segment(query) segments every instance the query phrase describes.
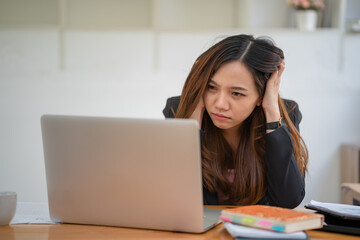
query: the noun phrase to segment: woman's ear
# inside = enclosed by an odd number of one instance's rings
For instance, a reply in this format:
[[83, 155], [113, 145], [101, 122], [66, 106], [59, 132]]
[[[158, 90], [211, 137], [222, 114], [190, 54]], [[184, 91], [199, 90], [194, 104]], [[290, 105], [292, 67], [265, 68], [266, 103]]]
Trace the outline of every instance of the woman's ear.
[[259, 99], [258, 99], [256, 104], [257, 106], [261, 106], [262, 104], [263, 97], [259, 97]]

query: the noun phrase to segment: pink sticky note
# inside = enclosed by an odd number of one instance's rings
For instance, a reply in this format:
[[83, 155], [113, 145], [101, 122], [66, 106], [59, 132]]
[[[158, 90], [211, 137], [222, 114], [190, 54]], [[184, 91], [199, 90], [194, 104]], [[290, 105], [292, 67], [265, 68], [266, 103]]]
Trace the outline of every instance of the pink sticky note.
[[262, 220], [257, 223], [257, 224], [265, 226], [267, 226], [271, 225], [271, 222], [266, 221]]

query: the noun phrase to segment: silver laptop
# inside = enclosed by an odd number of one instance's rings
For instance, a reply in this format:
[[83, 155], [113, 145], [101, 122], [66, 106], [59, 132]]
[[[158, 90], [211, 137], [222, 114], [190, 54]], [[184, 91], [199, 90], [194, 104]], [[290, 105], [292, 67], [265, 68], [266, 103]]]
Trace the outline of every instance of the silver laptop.
[[198, 233], [208, 230], [219, 222], [220, 210], [203, 209], [200, 145], [199, 134], [196, 121], [181, 119], [164, 120], [69, 116], [43, 115], [41, 121], [50, 217], [57, 222], [128, 227]]

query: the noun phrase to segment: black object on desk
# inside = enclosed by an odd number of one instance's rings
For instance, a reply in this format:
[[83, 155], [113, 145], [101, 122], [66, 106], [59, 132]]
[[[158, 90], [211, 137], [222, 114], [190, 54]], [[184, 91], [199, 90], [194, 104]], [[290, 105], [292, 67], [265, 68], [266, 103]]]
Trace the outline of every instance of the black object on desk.
[[310, 204], [305, 205], [305, 208], [315, 210], [319, 213], [325, 216], [324, 224], [323, 228], [317, 230], [341, 233], [355, 235], [360, 235], [360, 206], [356, 206], [344, 204], [338, 204], [324, 203], [312, 201]]

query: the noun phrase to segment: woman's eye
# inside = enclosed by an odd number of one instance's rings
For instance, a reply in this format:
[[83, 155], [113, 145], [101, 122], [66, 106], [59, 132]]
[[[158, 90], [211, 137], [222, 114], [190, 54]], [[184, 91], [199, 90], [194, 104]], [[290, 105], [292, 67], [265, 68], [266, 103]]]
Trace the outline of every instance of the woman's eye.
[[233, 92], [233, 95], [239, 97], [237, 96], [241, 97], [239, 96], [246, 96], [244, 94], [237, 92]]
[[208, 89], [211, 90], [215, 90], [216, 88], [216, 87], [212, 85], [208, 85]]

